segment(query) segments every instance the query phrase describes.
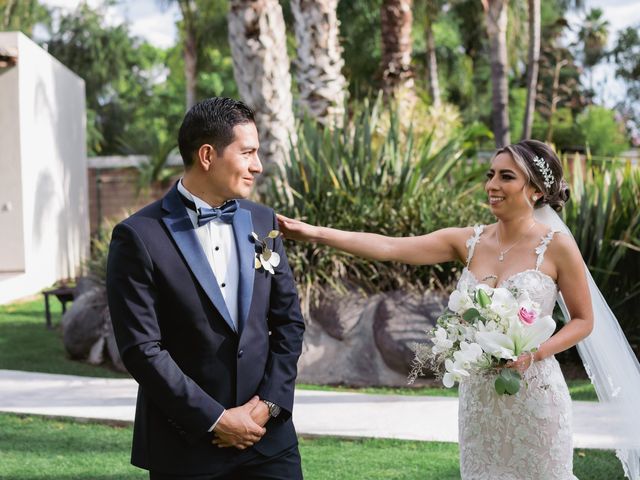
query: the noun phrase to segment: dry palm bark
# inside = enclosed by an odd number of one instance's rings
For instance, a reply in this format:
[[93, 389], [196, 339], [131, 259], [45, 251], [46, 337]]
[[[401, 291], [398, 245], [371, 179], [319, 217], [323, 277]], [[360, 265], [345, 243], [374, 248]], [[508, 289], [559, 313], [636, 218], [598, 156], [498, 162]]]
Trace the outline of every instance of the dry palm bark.
[[523, 128], [522, 139], [529, 139], [531, 135], [536, 99], [538, 74], [539, 70], [541, 31], [541, 7], [540, 0], [528, 0], [529, 20], [529, 46], [528, 57], [527, 80], [527, 94], [526, 107]]
[[294, 25], [297, 44], [296, 77], [300, 94], [299, 99], [301, 110], [325, 125], [339, 125], [343, 118], [346, 82], [341, 70], [344, 64], [339, 38], [339, 23], [336, 11], [338, 0], [291, 0], [291, 8], [295, 21]]
[[507, 0], [482, 0], [485, 13], [486, 25], [490, 42], [490, 55], [492, 90], [492, 127], [497, 149], [510, 143], [508, 110], [507, 49], [506, 41], [507, 21], [507, 12], [508, 4]]
[[387, 96], [396, 96], [398, 92], [413, 92], [414, 84], [414, 77], [411, 65], [412, 45], [411, 33], [413, 17], [412, 12], [412, 0], [383, 0], [381, 8], [381, 23], [382, 57], [381, 65], [383, 90]]
[[287, 160], [291, 142], [295, 142], [295, 129], [292, 103], [290, 70], [286, 46], [285, 26], [281, 7], [277, 0], [231, 0], [228, 21], [229, 39], [233, 61], [235, 78], [241, 97], [255, 112], [261, 142], [260, 153], [267, 174], [276, 166], [282, 166]]

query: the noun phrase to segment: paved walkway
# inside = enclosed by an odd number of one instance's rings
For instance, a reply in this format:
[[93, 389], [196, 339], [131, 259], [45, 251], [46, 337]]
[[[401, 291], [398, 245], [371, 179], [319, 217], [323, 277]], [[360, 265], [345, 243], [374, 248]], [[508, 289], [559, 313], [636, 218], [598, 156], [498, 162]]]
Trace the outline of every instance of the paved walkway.
[[[294, 420], [298, 433], [304, 435], [326, 435], [348, 437], [369, 437], [432, 441], [457, 442], [457, 414], [458, 402], [456, 398], [360, 394], [356, 393], [302, 390], [296, 390]], [[133, 421], [137, 389], [137, 385], [133, 379], [108, 379], [4, 370], [0, 370], [0, 411], [129, 423]], [[574, 402], [574, 442], [576, 447], [610, 449], [615, 445], [615, 437], [605, 432], [616, 431], [612, 426], [612, 419], [616, 416], [608, 414], [597, 402]]]

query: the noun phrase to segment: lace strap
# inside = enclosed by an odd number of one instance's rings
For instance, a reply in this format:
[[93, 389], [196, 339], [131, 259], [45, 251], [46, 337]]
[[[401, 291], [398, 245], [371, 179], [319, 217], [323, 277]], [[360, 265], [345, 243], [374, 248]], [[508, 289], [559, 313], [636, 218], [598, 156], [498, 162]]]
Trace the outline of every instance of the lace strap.
[[544, 255], [549, 244], [558, 230], [552, 228], [543, 238], [542, 236], [541, 242], [535, 250], [536, 255], [537, 254], [536, 266], [535, 270], [538, 271], [544, 260]]
[[469, 266], [471, 261], [474, 254], [475, 248], [477, 244], [480, 240], [480, 237], [485, 227], [484, 225], [474, 225], [474, 234], [466, 241], [466, 246], [468, 250], [468, 254], [466, 264], [467, 268]]

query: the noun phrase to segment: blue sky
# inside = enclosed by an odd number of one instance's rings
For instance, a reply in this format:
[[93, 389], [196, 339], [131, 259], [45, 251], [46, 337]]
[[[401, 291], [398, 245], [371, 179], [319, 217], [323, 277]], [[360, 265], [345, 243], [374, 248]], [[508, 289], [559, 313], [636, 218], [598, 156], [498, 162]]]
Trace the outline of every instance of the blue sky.
[[[179, 9], [175, 3], [164, 0], [136, 0], [126, 1], [120, 0], [117, 5], [108, 8], [105, 15], [107, 22], [117, 24], [128, 21], [133, 34], [144, 38], [154, 45], [161, 47], [168, 47], [175, 43], [177, 35], [175, 23], [180, 17]], [[611, 25], [610, 44], [612, 45], [617, 36], [616, 32], [629, 26], [640, 25], [640, 3], [636, 0], [585, 0], [586, 9], [594, 7], [602, 8]], [[614, 77], [614, 65], [603, 64], [596, 67], [594, 74], [594, 83], [598, 92], [598, 96], [607, 106], [613, 106], [618, 98], [624, 94], [624, 88]], [[45, 4], [70, 9], [76, 8], [81, 2], [77, 0], [40, 0]], [[568, 16], [568, 20], [573, 24], [579, 23], [580, 15], [572, 12]], [[101, 4], [102, 0], [87, 0], [92, 7]]]

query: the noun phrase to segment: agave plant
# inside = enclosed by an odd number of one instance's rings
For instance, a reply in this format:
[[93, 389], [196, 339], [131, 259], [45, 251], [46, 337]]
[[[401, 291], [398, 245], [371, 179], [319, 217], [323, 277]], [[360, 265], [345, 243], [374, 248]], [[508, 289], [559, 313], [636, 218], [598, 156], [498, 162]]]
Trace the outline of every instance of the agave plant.
[[[411, 128], [404, 130], [394, 109], [383, 111], [380, 101], [357, 107], [343, 129], [329, 130], [310, 120], [304, 120], [299, 128], [297, 144], [292, 147], [290, 159], [284, 170], [284, 179], [272, 182], [267, 201], [283, 214], [317, 224], [350, 230], [362, 230], [396, 236], [418, 235], [448, 226], [471, 224], [487, 220], [488, 212], [482, 205], [482, 166], [465, 155], [469, 140], [485, 132], [475, 128], [454, 134], [441, 147], [435, 146], [433, 134], [417, 139]], [[327, 285], [340, 291], [355, 286], [373, 292], [404, 288], [425, 288], [429, 286], [449, 286], [455, 275], [455, 266], [415, 267], [362, 260], [337, 251], [305, 244], [290, 244], [288, 256], [300, 283], [306, 287]]]
[[640, 326], [636, 320], [640, 299], [640, 170], [627, 162], [623, 163], [614, 161], [597, 164], [588, 157], [585, 166], [576, 158], [570, 171], [572, 200], [564, 208], [566, 223], [572, 231], [594, 279], [611, 305], [632, 343], [640, 344]]

